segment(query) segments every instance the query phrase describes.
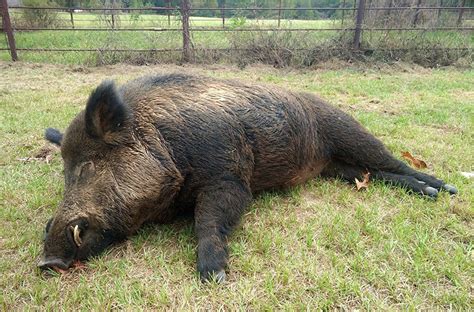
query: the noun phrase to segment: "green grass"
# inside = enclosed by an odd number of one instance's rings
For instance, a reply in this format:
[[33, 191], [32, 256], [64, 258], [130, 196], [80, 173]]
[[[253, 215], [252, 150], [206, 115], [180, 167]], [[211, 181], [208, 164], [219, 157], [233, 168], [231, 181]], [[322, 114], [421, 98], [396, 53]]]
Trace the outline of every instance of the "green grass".
[[[207, 67], [166, 65], [143, 67], [119, 65], [97, 68], [2, 62], [0, 66], [0, 250], [0, 306], [4, 310], [42, 309], [49, 310], [169, 309], [176, 310], [235, 310], [239, 309], [268, 310], [360, 309], [367, 310], [472, 310], [474, 189], [472, 181], [461, 176], [460, 171], [474, 171], [474, 106], [474, 71], [430, 70], [402, 65], [363, 70], [355, 67], [343, 69], [299, 71], [257, 66], [243, 70], [217, 65]], [[112, 77], [121, 83], [141, 75], [172, 70], [201, 73], [215, 77], [234, 78], [317, 93], [353, 115], [382, 140], [396, 156], [406, 150], [428, 162], [427, 171], [459, 187], [459, 195], [453, 198], [442, 192], [436, 202], [407, 194], [404, 190], [373, 182], [367, 191], [357, 192], [352, 186], [337, 180], [316, 179], [284, 193], [265, 193], [256, 199], [243, 218], [242, 223], [230, 238], [230, 265], [227, 282], [222, 286], [200, 284], [195, 272], [196, 244], [191, 221], [183, 220], [170, 225], [148, 226], [127, 241], [88, 263], [85, 270], [48, 278], [43, 278], [34, 267], [42, 251], [42, 230], [61, 200], [63, 178], [61, 158], [57, 153], [52, 162], [23, 162], [18, 159], [34, 155], [44, 144], [42, 137], [44, 128], [53, 126], [64, 129], [76, 113], [82, 109], [89, 93], [103, 78]]]

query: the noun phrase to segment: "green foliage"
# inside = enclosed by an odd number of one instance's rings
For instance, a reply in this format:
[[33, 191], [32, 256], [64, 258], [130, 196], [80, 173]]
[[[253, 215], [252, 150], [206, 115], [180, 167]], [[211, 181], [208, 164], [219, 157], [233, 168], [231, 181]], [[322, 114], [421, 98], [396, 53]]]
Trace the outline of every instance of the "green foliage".
[[233, 16], [229, 21], [229, 28], [233, 29], [237, 28], [242, 27], [245, 25], [247, 20], [246, 17], [242, 16]]
[[[27, 9], [21, 11], [20, 20], [16, 22], [16, 26], [32, 28], [55, 27], [58, 23], [58, 16], [57, 12], [51, 10], [35, 9]], [[31, 7], [43, 7], [41, 6], [52, 7], [57, 6], [57, 3], [53, 1], [35, 0], [24, 0], [23, 5]]]

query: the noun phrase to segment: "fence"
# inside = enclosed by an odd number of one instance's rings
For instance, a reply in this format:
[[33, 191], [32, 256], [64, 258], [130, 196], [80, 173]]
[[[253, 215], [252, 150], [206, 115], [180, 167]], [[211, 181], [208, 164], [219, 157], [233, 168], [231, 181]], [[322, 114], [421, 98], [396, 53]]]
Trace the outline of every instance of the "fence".
[[[239, 50], [239, 47], [195, 47], [192, 39], [195, 34], [209, 32], [214, 34], [222, 32], [229, 33], [259, 32], [263, 33], [298, 32], [316, 33], [329, 32], [352, 34], [351, 45], [343, 47], [357, 53], [375, 49], [361, 46], [363, 33], [379, 32], [383, 33], [396, 32], [437, 32], [441, 31], [471, 33], [474, 29], [472, 19], [473, 7], [466, 6], [466, 0], [460, 0], [457, 6], [422, 6], [422, 1], [418, 0], [412, 5], [395, 6], [393, 0], [382, 3], [386, 6], [373, 6], [374, 1], [368, 0], [355, 0], [351, 3], [345, 0], [337, 7], [290, 8], [282, 6], [282, 0], [278, 0], [278, 7], [227, 7], [223, 0], [220, 7], [193, 7], [190, 0], [181, 0], [178, 6], [171, 6], [171, 0], [166, 0], [166, 7], [121, 8], [112, 3], [112, 7], [102, 8], [84, 8], [8, 6], [6, 0], [1, 0], [2, 30], [6, 35], [6, 44], [0, 51], [9, 51], [12, 61], [19, 60], [18, 51], [41, 53], [46, 52], [115, 52], [151, 53], [174, 52], [181, 53], [182, 62], [193, 62], [195, 53], [200, 50], [213, 51], [226, 51]], [[110, 48], [88, 46], [79, 48], [57, 47], [16, 47], [15, 34], [48, 31], [53, 38], [55, 32], [127, 32], [180, 33], [182, 38], [181, 46], [162, 48]], [[289, 20], [284, 14], [308, 12], [314, 15], [323, 15], [328, 12], [337, 17], [337, 22], [328, 27], [306, 25], [293, 27], [283, 27], [281, 22]], [[63, 17], [67, 14], [68, 18], [62, 18], [60, 23], [53, 25], [22, 25], [15, 22], [15, 18], [28, 11], [41, 12], [61, 12]], [[137, 24], [120, 26], [120, 16], [127, 16], [128, 22], [139, 14], [147, 14], [164, 17], [166, 25], [160, 24], [160, 27], [144, 27]], [[219, 15], [219, 25], [209, 26], [192, 26], [193, 22], [197, 24], [201, 12], [211, 12], [213, 16]], [[263, 12], [267, 21], [256, 27], [241, 25], [236, 17], [254, 19], [258, 19], [258, 12]], [[81, 27], [80, 23], [92, 22], [83, 18], [85, 12], [98, 16], [104, 16], [105, 23], [94, 24], [90, 23], [93, 27]], [[386, 22], [388, 16], [405, 13], [403, 23], [395, 25]], [[424, 23], [422, 18], [425, 11], [437, 15], [436, 23]], [[450, 12], [450, 19], [456, 22], [446, 25], [438, 22], [443, 12]], [[384, 23], [375, 21], [382, 16]], [[376, 16], [369, 22], [367, 18], [372, 15]], [[275, 22], [268, 27], [268, 21]], [[466, 19], [466, 13], [470, 19]], [[461, 49], [472, 49], [464, 47]], [[14, 16], [12, 21], [12, 11]]]

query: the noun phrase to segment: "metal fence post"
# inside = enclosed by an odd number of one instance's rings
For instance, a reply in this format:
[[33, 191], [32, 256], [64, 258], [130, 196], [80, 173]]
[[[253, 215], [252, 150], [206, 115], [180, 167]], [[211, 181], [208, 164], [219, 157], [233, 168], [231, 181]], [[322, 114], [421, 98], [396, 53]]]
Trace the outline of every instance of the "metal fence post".
[[190, 0], [181, 0], [181, 7], [182, 25], [183, 47], [183, 61], [188, 63], [191, 59], [190, 41], [189, 20], [190, 11], [191, 7]]
[[393, 0], [388, 0], [386, 4], [385, 4], [388, 8], [384, 15], [387, 17], [389, 17], [391, 14], [391, 9], [393, 5]]
[[417, 0], [415, 13], [414, 16], [413, 23], [413, 27], [415, 27], [417, 25], [419, 17], [420, 11], [421, 10], [419, 8], [421, 4], [421, 0]]
[[115, 29], [115, 10], [113, 10], [115, 7], [115, 0], [112, 0], [112, 6], [111, 15], [112, 29]]
[[[438, 9], [437, 14], [437, 25], [439, 25], [440, 21], [440, 20], [442, 9]], [[438, 5], [439, 7], [443, 7], [443, 0], [438, 0]]]
[[170, 5], [171, 0], [168, 0], [166, 1], [167, 5], [167, 10], [168, 26], [172, 25], [171, 24], [171, 20], [170, 16], [171, 12], [170, 7], [171, 9], [171, 3]]
[[225, 0], [222, 2], [221, 9], [222, 25], [223, 28], [225, 28]]
[[73, 29], [75, 29], [74, 20], [73, 15], [74, 9], [71, 8], [70, 11], [70, 19], [72, 26]]
[[358, 5], [356, 19], [356, 23], [354, 37], [353, 48], [357, 50], [360, 48], [360, 42], [362, 29], [362, 25], [364, 16], [365, 6], [365, 0], [359, 0]]
[[282, 4], [282, 0], [279, 0], [278, 15], [278, 28], [280, 28], [281, 20], [281, 12]]
[[462, 22], [462, 19], [463, 15], [465, 8], [464, 10], [465, 4], [465, 0], [461, 0], [463, 1], [460, 1], [460, 5], [458, 5], [462, 8], [459, 9], [459, 13], [457, 21], [457, 26], [461, 26]]
[[341, 21], [341, 26], [345, 25], [344, 24], [345, 10], [346, 4], [346, 0], [343, 0], [342, 7], [343, 9], [341, 13], [342, 13], [341, 16], [342, 14]]
[[15, 40], [11, 23], [7, 1], [8, 0], [0, 0], [1, 6], [1, 12], [3, 24], [2, 27], [3, 27], [3, 31], [7, 34], [8, 45], [9, 45], [12, 61], [18, 61], [18, 57], [16, 49]]

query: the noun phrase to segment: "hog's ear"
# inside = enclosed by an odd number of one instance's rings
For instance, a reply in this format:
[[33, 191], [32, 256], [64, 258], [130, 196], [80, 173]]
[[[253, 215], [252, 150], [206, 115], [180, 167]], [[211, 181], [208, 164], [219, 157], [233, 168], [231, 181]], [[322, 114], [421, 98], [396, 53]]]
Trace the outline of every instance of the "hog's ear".
[[60, 146], [63, 138], [63, 134], [58, 130], [53, 128], [47, 128], [45, 131], [45, 139], [52, 143], [57, 145]]
[[115, 86], [114, 82], [108, 80], [101, 83], [91, 94], [86, 107], [85, 118], [85, 125], [87, 133], [94, 138], [102, 139], [109, 143], [117, 142], [120, 136], [119, 132], [124, 126], [130, 115], [130, 111], [123, 101]]

